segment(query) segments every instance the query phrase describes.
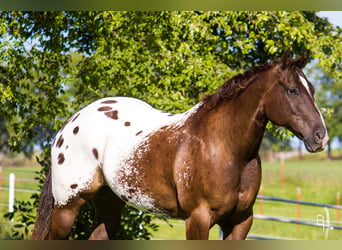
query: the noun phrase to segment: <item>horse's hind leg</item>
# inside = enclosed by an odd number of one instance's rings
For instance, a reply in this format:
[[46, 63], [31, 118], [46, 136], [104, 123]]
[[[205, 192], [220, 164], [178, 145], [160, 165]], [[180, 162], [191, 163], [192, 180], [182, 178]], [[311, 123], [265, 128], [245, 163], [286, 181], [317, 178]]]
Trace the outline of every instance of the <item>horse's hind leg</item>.
[[121, 216], [121, 211], [125, 203], [115, 195], [111, 189], [107, 186], [103, 186], [93, 198], [93, 203], [95, 207], [94, 231], [92, 233], [89, 239], [92, 240], [101, 240], [114, 239], [116, 233], [119, 228], [120, 224]]
[[87, 189], [80, 192], [73, 198], [68, 201], [66, 205], [62, 206], [54, 206], [52, 217], [51, 230], [50, 234], [48, 238], [53, 239], [67, 239], [71, 231], [74, 224], [75, 220], [78, 215], [81, 208], [87, 201], [93, 197], [100, 191], [103, 184], [103, 176], [100, 168], [97, 168], [95, 174], [94, 172], [93, 178], [91, 183]]
[[186, 219], [186, 239], [191, 240], [207, 240], [209, 236], [209, 234], [211, 219], [210, 213], [206, 206], [204, 205], [203, 205], [193, 210], [189, 218]]
[[48, 234], [48, 239], [67, 239], [71, 231], [74, 224], [76, 218], [79, 213], [80, 208], [85, 204], [86, 200], [78, 196], [69, 201], [67, 205], [60, 207], [55, 205], [54, 208], [52, 218], [51, 231], [49, 235]]
[[253, 220], [253, 213], [252, 211], [241, 217], [238, 221], [230, 220], [221, 222], [220, 224], [223, 234], [223, 238], [227, 240], [243, 240], [246, 238], [249, 231], [251, 227]]

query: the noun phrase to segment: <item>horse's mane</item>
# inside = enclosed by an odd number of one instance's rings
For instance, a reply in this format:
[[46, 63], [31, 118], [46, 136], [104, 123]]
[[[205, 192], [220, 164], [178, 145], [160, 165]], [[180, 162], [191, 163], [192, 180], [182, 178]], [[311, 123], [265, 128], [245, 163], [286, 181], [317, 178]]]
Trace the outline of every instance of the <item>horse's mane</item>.
[[237, 96], [252, 83], [256, 80], [259, 74], [273, 67], [279, 63], [279, 61], [275, 61], [258, 66], [257, 66], [252, 69], [239, 74], [231, 78], [218, 88], [218, 89], [215, 93], [205, 96], [202, 101], [204, 105], [208, 109], [213, 109], [219, 105], [224, 101], [233, 99]]

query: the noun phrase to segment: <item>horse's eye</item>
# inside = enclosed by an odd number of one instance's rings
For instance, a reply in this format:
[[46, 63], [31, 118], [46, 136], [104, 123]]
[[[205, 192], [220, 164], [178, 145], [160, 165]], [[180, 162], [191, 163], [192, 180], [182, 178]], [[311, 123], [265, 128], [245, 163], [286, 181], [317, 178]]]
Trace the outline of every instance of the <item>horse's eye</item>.
[[289, 88], [287, 91], [289, 95], [297, 95], [299, 93], [298, 88], [292, 87], [294, 88]]

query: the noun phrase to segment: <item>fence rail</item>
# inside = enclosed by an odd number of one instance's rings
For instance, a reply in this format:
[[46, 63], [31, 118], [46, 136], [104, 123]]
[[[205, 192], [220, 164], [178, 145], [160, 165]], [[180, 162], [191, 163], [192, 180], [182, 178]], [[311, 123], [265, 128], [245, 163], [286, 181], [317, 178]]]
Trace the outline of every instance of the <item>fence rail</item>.
[[[303, 225], [317, 227], [322, 227], [324, 233], [324, 227], [326, 230], [326, 234], [325, 239], [328, 239], [329, 230], [333, 229], [342, 230], [342, 226], [336, 224], [340, 224], [340, 221], [330, 221], [330, 217], [329, 215], [328, 208], [336, 209], [337, 213], [339, 213], [339, 210], [342, 210], [342, 206], [339, 203], [339, 194], [338, 192], [337, 199], [338, 204], [334, 205], [332, 204], [328, 204], [313, 202], [289, 199], [276, 197], [260, 195], [257, 196], [257, 200], [259, 203], [265, 201], [284, 203], [296, 204], [297, 206], [302, 205], [308, 206], [323, 207], [325, 208], [327, 215], [326, 221], [324, 217], [313, 220], [309, 220], [289, 218], [277, 216], [273, 216], [260, 214], [254, 214], [254, 218], [257, 219], [273, 221], [287, 223], [292, 223], [298, 225], [296, 226]], [[287, 238], [282, 238], [271, 236], [248, 235], [247, 238], [252, 239], [272, 240], [283, 239]], [[334, 222], [335, 224], [330, 224]]]
[[[303, 225], [319, 227], [322, 227], [322, 225], [315, 223], [302, 220], [292, 219], [293, 218], [279, 217], [274, 216], [260, 215], [257, 214], [253, 216], [256, 219], [260, 219], [274, 221], [289, 223], [291, 223]], [[342, 230], [342, 226], [334, 225], [330, 224], [330, 229], [333, 229]]]
[[[37, 190], [25, 189], [15, 188], [15, 192], [21, 192], [30, 193], [34, 193], [38, 192]], [[0, 187], [0, 190], [5, 190], [9, 191], [11, 189], [8, 187]]]
[[[38, 180], [26, 178], [16, 178], [17, 181], [32, 182], [38, 182]], [[4, 176], [0, 176], [0, 181], [1, 179], [4, 180], [9, 180], [9, 177]]]
[[342, 207], [341, 205], [337, 205], [320, 203], [313, 202], [301, 201], [289, 199], [282, 198], [276, 197], [266, 196], [262, 195], [258, 195], [257, 198], [263, 200], [268, 200], [281, 202], [288, 203], [305, 205], [314, 206], [331, 208], [338, 209], [342, 209]]

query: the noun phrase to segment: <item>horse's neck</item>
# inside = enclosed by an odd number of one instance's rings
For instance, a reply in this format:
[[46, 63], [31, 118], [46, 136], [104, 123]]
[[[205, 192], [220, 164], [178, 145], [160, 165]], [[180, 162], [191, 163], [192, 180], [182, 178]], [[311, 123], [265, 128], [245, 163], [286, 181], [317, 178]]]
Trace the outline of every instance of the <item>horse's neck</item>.
[[[236, 134], [233, 138], [237, 141], [234, 145], [240, 148], [241, 153], [248, 157], [255, 157], [259, 150], [267, 122], [268, 121], [264, 110], [263, 99], [270, 86], [270, 84], [257, 80], [239, 96], [235, 99], [229, 102], [223, 109], [226, 114], [233, 123], [231, 124], [227, 124], [227, 133], [232, 133]], [[228, 128], [233, 125], [232, 129]]]
[[267, 87], [268, 86], [260, 86], [266, 83], [260, 82], [261, 83], [255, 82], [238, 96], [233, 100], [226, 101], [221, 104], [215, 109], [211, 111], [206, 115], [202, 113], [202, 117], [198, 119], [202, 121], [201, 123], [206, 129], [211, 138], [215, 138], [226, 145], [227, 151], [232, 150], [237, 157], [245, 159], [246, 158], [255, 157], [258, 152], [267, 122], [267, 118], [263, 111], [262, 100]]

